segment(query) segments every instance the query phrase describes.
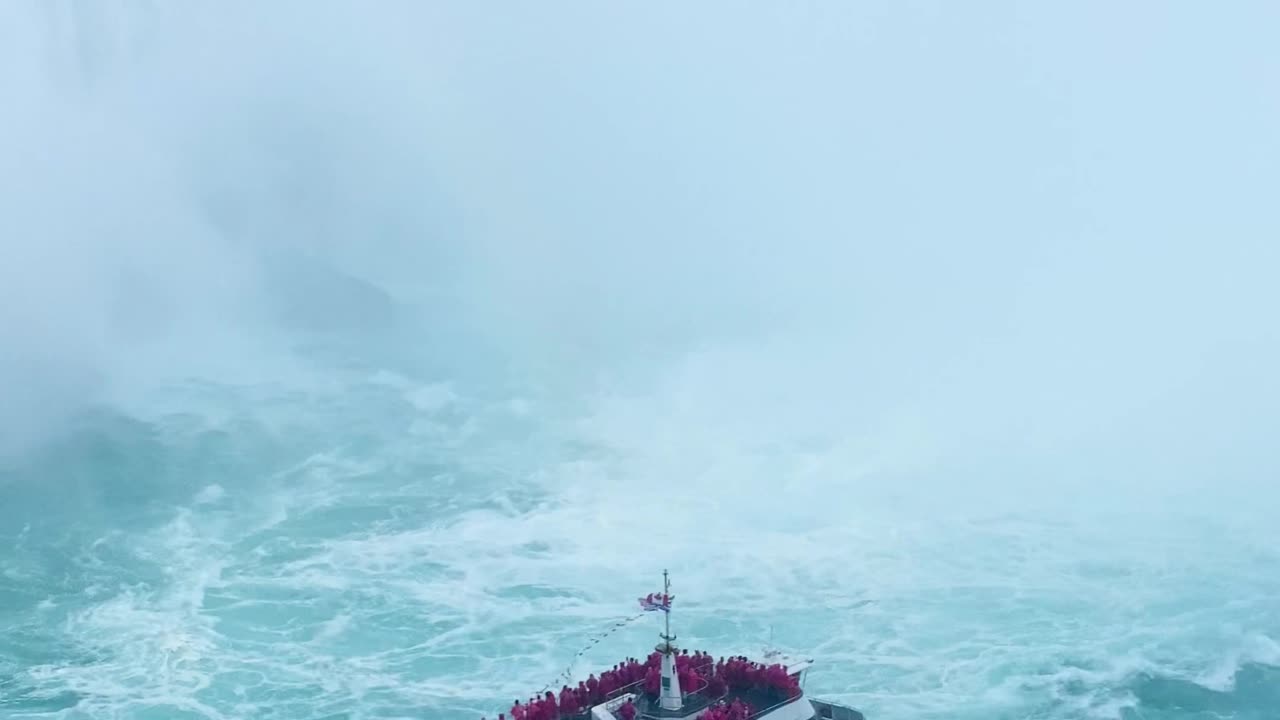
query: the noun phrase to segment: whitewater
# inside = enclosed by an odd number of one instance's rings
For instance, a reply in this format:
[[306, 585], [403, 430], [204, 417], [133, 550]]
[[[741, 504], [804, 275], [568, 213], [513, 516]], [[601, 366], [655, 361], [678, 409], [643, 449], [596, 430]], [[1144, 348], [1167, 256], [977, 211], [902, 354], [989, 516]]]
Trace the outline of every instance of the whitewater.
[[1280, 334], [1275, 323], [1280, 149], [1275, 6], [1022, 8], [919, 3], [486, 6], [467, 4], [11, 2], [0, 14], [0, 718], [83, 720], [474, 720], [653, 648], [661, 626], [652, 615], [614, 629], [671, 570], [680, 642], [719, 655], [775, 648], [815, 658], [805, 691], [859, 708], [872, 720], [1274, 720], [1280, 717]]

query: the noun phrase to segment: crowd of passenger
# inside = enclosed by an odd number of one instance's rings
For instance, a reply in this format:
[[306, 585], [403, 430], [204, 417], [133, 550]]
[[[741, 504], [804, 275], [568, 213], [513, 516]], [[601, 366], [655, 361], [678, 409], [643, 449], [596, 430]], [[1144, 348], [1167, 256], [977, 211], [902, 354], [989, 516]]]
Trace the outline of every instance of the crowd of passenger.
[[[696, 651], [692, 656], [685, 653], [677, 656], [677, 672], [682, 690], [694, 691], [705, 685], [706, 695], [712, 698], [719, 698], [730, 692], [756, 691], [765, 693], [779, 700], [798, 697], [801, 691], [798, 681], [787, 673], [785, 666], [778, 664], [767, 665], [751, 661], [742, 655], [713, 661], [710, 655]], [[655, 674], [647, 674], [645, 691], [652, 695], [656, 695], [660, 686], [660, 670]]]
[[721, 701], [711, 707], [699, 717], [699, 720], [747, 720], [755, 713], [755, 707], [736, 698], [730, 703]]
[[[584, 715], [594, 706], [632, 685], [640, 684], [645, 694], [655, 697], [660, 693], [662, 654], [655, 651], [644, 662], [632, 657], [597, 676], [593, 674], [573, 688], [565, 684], [558, 693], [548, 691], [541, 697], [530, 698], [523, 703], [517, 700], [510, 709], [510, 720], [566, 720]], [[779, 701], [799, 696], [801, 691], [797, 680], [788, 674], [781, 664], [767, 665], [751, 661], [742, 656], [714, 659], [707, 652], [682, 650], [676, 657], [676, 669], [682, 693], [702, 692], [707, 697], [717, 701], [730, 692], [757, 692]], [[755, 712], [750, 706], [737, 699], [730, 703], [719, 702], [702, 715], [702, 720], [747, 720]], [[633, 720], [637, 713], [635, 706], [629, 701], [617, 710], [622, 720]], [[508, 720], [507, 713], [498, 715], [498, 720]]]

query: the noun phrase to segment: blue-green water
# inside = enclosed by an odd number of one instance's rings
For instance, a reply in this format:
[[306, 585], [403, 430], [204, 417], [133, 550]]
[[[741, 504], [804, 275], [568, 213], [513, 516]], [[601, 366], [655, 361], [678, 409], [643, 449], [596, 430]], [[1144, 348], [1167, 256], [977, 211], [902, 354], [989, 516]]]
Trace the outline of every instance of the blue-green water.
[[908, 3], [569, 3], [365, 2], [179, 3], [0, 2], [0, 720], [472, 720], [653, 647], [659, 620], [646, 616], [602, 637], [671, 571], [680, 641], [716, 654], [758, 653], [767, 643], [817, 659], [807, 690], [863, 709], [871, 720], [1277, 720], [1280, 716], [1280, 368], [1277, 63], [1277, 3], [1204, 5]]
[[[665, 453], [640, 444], [608, 444], [602, 427], [629, 422], [647, 400], [614, 396], [585, 419], [535, 390], [416, 377], [411, 371], [303, 358], [287, 377], [252, 384], [176, 383], [144, 403], [85, 416], [44, 449], [11, 461], [4, 471], [0, 566], [0, 716], [18, 718], [471, 718], [495, 711], [554, 680], [588, 639], [633, 609], [667, 565], [673, 570], [680, 612], [673, 617], [685, 642], [723, 652], [756, 651], [768, 641], [818, 657], [808, 690], [855, 704], [878, 718], [1272, 718], [1280, 698], [1280, 565], [1273, 529], [1242, 512], [1220, 517], [1195, 504], [1159, 506], [1151, 517], [1061, 498], [1040, 507], [1002, 508], [931, 499], [928, 492], [894, 492], [814, 467], [815, 459], [838, 460], [838, 451], [718, 447], [712, 464], [689, 454], [690, 471], [657, 493]], [[574, 666], [582, 674], [645, 650], [658, 628], [651, 618], [609, 636]], [[726, 485], [716, 465], [732, 464], [736, 482]]]

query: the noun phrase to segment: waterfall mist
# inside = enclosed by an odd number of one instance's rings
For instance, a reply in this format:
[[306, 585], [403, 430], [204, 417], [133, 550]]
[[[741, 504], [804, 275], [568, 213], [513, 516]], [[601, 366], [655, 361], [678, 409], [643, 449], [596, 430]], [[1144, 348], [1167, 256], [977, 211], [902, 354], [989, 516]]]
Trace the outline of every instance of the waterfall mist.
[[[42, 3], [5, 8], [4, 211], [4, 436], [19, 437], [90, 401], [138, 345], [172, 343], [216, 353], [229, 334], [380, 329], [406, 316], [463, 327], [494, 351], [581, 391], [600, 390], [601, 374], [664, 385], [675, 395], [651, 412], [705, 426], [736, 418], [747, 434], [847, 437], [978, 476], [1172, 483], [1274, 478], [1277, 456], [1266, 432], [1275, 410], [1277, 219], [1267, 202], [1274, 178], [1276, 108], [1265, 88], [1277, 61], [1245, 9], [1206, 18], [1166, 7], [1155, 24], [1141, 10], [1070, 10], [915, 6], [736, 11], [729, 6], [622, 8], [583, 3], [495, 12], [455, 5], [207, 5]], [[1217, 43], [1214, 53], [1188, 52], [1200, 40]]]

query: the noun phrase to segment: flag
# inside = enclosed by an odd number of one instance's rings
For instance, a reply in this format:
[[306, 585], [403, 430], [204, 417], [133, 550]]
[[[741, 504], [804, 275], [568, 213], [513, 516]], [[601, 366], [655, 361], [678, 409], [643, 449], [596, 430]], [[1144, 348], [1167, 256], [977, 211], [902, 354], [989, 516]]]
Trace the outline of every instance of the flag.
[[670, 612], [671, 608], [671, 602], [675, 597], [663, 594], [651, 593], [647, 596], [639, 599], [639, 603], [644, 611], [657, 611]]

